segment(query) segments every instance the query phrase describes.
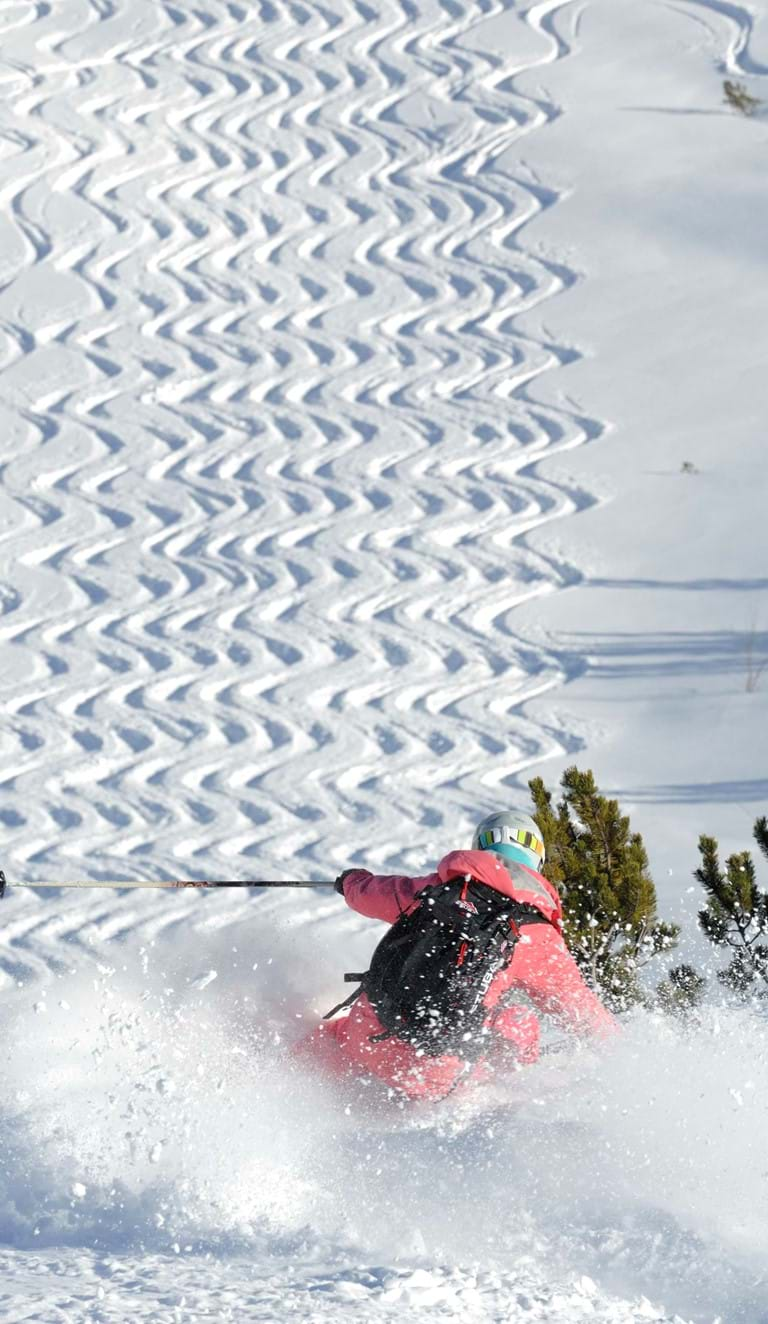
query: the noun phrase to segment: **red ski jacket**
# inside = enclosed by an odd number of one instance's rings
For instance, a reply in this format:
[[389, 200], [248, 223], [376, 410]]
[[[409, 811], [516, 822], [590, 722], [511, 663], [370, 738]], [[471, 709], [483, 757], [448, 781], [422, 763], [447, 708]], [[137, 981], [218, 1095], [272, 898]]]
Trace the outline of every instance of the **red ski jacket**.
[[[535, 907], [551, 924], [521, 924], [521, 935], [509, 964], [495, 975], [484, 1000], [488, 1011], [487, 1023], [501, 1048], [518, 1061], [531, 1062], [538, 1056], [539, 1027], [536, 1015], [523, 1005], [514, 1005], [514, 993], [519, 992], [536, 1009], [578, 1035], [608, 1037], [617, 1028], [614, 1018], [585, 983], [561, 936], [562, 908], [556, 889], [540, 874], [490, 852], [461, 850], [448, 854], [431, 875], [417, 878], [375, 875], [360, 869], [345, 875], [344, 898], [352, 909], [368, 917], [394, 923], [422, 889], [468, 875], [515, 900]], [[325, 1023], [314, 1036], [316, 1049], [331, 1035], [348, 1065], [372, 1073], [412, 1097], [438, 1098], [450, 1091], [466, 1070], [457, 1056], [428, 1057], [396, 1037], [370, 1042], [383, 1029], [364, 994], [353, 1006], [348, 1017]], [[474, 1067], [471, 1074], [476, 1079], [488, 1073], [488, 1057]]]

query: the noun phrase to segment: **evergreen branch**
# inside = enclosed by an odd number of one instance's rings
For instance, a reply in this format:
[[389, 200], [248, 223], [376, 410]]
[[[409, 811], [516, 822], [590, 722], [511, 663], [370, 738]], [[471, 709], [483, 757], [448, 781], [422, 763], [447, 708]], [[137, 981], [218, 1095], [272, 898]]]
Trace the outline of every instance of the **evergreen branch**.
[[[724, 876], [719, 864], [717, 842], [713, 837], [701, 836], [699, 843], [701, 864], [695, 872], [709, 899], [705, 908], [699, 912], [699, 925], [713, 945], [729, 948], [733, 953], [732, 962], [717, 976], [724, 985], [743, 995], [751, 990], [757, 980], [768, 984], [768, 949], [762, 942], [768, 926], [768, 894], [761, 891], [757, 885], [753, 860], [748, 850], [729, 856]], [[768, 844], [768, 824], [764, 817], [755, 821], [754, 836], [762, 851]]]
[[756, 821], [754, 826], [753, 833], [755, 840], [763, 854], [768, 858], [768, 818], [761, 816]]

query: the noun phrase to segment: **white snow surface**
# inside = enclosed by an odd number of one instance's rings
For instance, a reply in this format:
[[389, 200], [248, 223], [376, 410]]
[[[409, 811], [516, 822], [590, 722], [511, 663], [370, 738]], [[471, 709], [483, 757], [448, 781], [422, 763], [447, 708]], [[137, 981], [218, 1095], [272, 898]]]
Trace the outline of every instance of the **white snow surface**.
[[[0, 606], [3, 866], [12, 880], [330, 877], [352, 862], [423, 871], [538, 772], [553, 786], [569, 763], [591, 766], [645, 834], [665, 916], [683, 921], [696, 959], [694, 869], [699, 831], [741, 850], [767, 800], [768, 542], [765, 533], [765, 174], [768, 116], [742, 117], [722, 103], [725, 76], [768, 97], [766, 8], [714, 0], [495, 1], [65, 0], [0, 5]], [[0, 1321], [426, 1321], [766, 1324], [768, 1030], [763, 1015], [712, 1005], [695, 1028], [638, 1014], [611, 1051], [567, 1049], [464, 1100], [404, 1110], [364, 1081], [340, 1093], [291, 1066], [289, 1047], [342, 994], [341, 972], [361, 967], [380, 933], [328, 892], [41, 892], [12, 888], [0, 907]]]

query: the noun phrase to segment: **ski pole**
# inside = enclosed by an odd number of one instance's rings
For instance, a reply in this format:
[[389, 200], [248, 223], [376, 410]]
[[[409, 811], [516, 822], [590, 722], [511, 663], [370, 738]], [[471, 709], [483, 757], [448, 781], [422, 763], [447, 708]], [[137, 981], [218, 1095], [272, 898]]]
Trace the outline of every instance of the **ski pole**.
[[333, 880], [309, 881], [303, 880], [201, 880], [147, 881], [92, 880], [48, 881], [6, 880], [4, 873], [0, 870], [0, 898], [4, 895], [7, 887], [52, 888], [152, 889], [168, 889], [191, 888], [205, 889], [218, 888], [309, 887], [322, 887], [333, 886]]

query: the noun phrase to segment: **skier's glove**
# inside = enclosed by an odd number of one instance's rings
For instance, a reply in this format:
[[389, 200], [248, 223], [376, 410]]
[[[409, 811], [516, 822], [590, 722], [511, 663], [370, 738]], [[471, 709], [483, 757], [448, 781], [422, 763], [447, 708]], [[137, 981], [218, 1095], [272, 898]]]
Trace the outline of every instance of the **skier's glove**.
[[334, 886], [335, 890], [343, 896], [344, 896], [344, 882], [347, 876], [358, 871], [352, 868], [344, 871], [335, 879]]

